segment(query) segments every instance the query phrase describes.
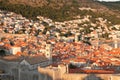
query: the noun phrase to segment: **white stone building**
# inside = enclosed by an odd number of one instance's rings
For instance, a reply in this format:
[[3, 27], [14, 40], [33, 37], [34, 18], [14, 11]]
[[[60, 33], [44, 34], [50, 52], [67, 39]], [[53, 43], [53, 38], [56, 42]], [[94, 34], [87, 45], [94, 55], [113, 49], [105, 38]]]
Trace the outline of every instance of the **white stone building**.
[[14, 55], [18, 53], [16, 52], [21, 52], [21, 47], [12, 47], [11, 46], [10, 53]]
[[6, 71], [5, 72], [5, 74], [8, 74], [14, 77], [14, 80], [40, 80], [38, 75], [39, 75], [38, 71], [37, 70], [38, 66], [43, 67], [45, 67], [51, 64], [51, 61], [44, 56], [38, 55], [36, 56], [23, 57], [11, 56], [7, 56], [0, 59], [0, 70]]

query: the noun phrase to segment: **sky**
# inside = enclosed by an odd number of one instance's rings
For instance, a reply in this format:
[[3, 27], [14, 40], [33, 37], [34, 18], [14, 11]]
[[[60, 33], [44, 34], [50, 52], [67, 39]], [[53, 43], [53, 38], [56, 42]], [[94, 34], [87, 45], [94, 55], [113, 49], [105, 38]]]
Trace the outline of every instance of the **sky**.
[[101, 1], [105, 1], [109, 2], [120, 1], [120, 0], [98, 0]]

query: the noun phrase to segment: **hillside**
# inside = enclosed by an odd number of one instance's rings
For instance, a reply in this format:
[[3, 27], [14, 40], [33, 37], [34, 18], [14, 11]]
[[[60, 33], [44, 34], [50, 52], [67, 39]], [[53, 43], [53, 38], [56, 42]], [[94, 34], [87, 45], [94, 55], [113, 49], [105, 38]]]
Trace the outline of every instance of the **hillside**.
[[111, 10], [115, 12], [116, 14], [117, 12], [120, 18], [120, 1], [118, 2], [101, 2], [101, 4], [106, 6], [107, 7]]
[[9, 3], [16, 4], [24, 4], [29, 5], [35, 7], [41, 7], [46, 6], [54, 8], [61, 8], [65, 6], [79, 6], [77, 5], [82, 6], [87, 6], [88, 8], [88, 6], [96, 8], [99, 8], [97, 6], [104, 8], [102, 7], [104, 6], [99, 5], [99, 4], [92, 0], [9, 0]]
[[101, 3], [109, 8], [117, 10], [120, 10], [120, 1], [116, 2], [101, 2]]
[[[96, 1], [90, 0], [1, 0], [0, 3], [0, 9], [5, 10], [11, 11], [16, 13], [21, 14], [25, 17], [27, 18], [36, 20], [36, 17], [40, 15], [46, 17], [50, 18], [55, 21], [62, 21], [74, 19], [76, 16], [80, 15], [81, 17], [85, 15], [91, 15], [95, 18], [98, 17], [102, 17], [109, 20], [114, 24], [118, 24], [120, 23], [119, 18], [117, 18], [116, 13], [112, 11], [108, 8], [102, 4]], [[92, 8], [89, 10], [82, 10], [78, 9], [80, 8], [84, 8], [82, 7], [90, 8]], [[90, 10], [94, 8], [94, 11]]]

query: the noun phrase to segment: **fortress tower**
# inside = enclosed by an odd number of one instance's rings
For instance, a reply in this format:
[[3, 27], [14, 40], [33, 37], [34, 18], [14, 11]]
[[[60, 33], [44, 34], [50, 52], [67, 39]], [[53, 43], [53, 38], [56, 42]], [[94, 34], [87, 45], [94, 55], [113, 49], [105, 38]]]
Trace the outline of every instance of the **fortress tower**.
[[79, 40], [79, 35], [81, 34], [77, 33], [75, 35], [75, 42], [78, 42]]
[[50, 44], [46, 44], [46, 51], [45, 56], [50, 60], [52, 60], [52, 45]]

